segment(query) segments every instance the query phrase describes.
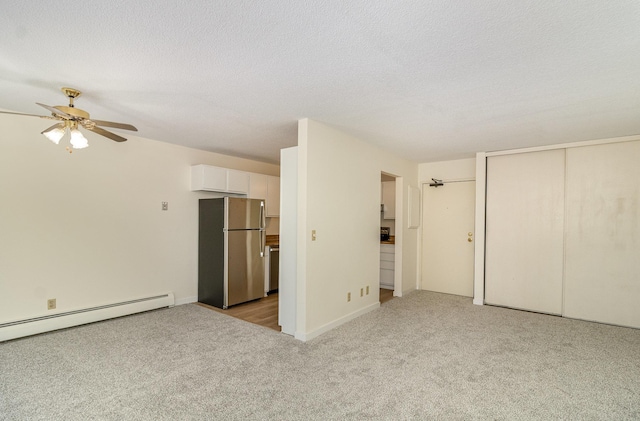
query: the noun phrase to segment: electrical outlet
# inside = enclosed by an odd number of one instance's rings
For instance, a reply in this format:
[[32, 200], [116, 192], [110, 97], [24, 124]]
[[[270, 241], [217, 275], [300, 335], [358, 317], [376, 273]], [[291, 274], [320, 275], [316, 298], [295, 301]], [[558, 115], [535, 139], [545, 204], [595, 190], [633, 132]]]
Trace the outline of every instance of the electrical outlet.
[[162, 209], [163, 211], [167, 211], [168, 209], [168, 202], [162, 202]]
[[347, 294], [347, 302], [350, 302], [351, 300], [351, 294], [349, 291]]
[[360, 291], [360, 296], [363, 297], [364, 293], [364, 288], [361, 288]]
[[369, 295], [369, 286], [366, 286], [366, 295]]
[[53, 299], [48, 299], [47, 302], [47, 309], [50, 310], [56, 309], [56, 300], [55, 298]]

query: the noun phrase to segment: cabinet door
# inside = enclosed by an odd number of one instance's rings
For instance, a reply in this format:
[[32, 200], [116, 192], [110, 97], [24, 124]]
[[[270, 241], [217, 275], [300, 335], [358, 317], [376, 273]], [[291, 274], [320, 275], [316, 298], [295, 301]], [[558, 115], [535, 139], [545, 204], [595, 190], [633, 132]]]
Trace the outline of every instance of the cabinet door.
[[393, 289], [394, 285], [395, 267], [395, 245], [381, 244], [380, 247], [380, 286], [389, 289]]
[[253, 173], [249, 173], [249, 190], [248, 197], [250, 198], [266, 200], [267, 198], [267, 180], [268, 176], [263, 174]]
[[485, 303], [539, 312], [554, 314], [562, 314], [564, 215], [564, 188], [565, 150], [560, 149], [547, 151], [488, 157], [487, 163], [485, 278]]
[[249, 189], [249, 174], [245, 172], [241, 171], [233, 170], [229, 169], [227, 172], [227, 191], [232, 193], [247, 194]]
[[640, 142], [636, 141], [575, 148], [567, 150], [567, 209], [565, 291], [564, 315], [569, 317], [640, 328]]
[[266, 212], [266, 216], [271, 217], [279, 217], [280, 211], [280, 177], [268, 176], [267, 179], [267, 189]]
[[381, 268], [380, 271], [380, 287], [387, 289], [393, 289], [394, 285], [394, 270]]
[[225, 191], [227, 187], [227, 171], [225, 168], [213, 167], [215, 166], [201, 165], [202, 175], [202, 186], [204, 190], [217, 191]]

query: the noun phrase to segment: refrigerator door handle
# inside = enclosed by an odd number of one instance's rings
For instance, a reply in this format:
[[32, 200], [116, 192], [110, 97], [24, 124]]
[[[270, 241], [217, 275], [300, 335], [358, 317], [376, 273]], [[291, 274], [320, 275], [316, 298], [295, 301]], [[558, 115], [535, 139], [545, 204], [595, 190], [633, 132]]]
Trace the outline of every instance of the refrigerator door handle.
[[266, 229], [265, 209], [265, 205], [264, 201], [261, 201], [260, 208], [260, 229]]
[[261, 241], [260, 248], [260, 257], [265, 257], [266, 239], [266, 231], [264, 230], [260, 230], [261, 239], [259, 240]]

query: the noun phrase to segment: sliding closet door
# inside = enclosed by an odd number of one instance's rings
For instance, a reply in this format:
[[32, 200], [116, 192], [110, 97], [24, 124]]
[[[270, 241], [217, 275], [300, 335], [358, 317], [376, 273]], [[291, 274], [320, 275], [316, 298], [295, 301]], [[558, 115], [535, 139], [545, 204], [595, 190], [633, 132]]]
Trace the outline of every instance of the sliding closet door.
[[485, 279], [485, 303], [553, 314], [562, 314], [564, 193], [565, 150], [554, 150], [489, 157], [487, 161]]
[[565, 316], [575, 318], [640, 328], [640, 142], [636, 141], [567, 149], [567, 223], [565, 281]]

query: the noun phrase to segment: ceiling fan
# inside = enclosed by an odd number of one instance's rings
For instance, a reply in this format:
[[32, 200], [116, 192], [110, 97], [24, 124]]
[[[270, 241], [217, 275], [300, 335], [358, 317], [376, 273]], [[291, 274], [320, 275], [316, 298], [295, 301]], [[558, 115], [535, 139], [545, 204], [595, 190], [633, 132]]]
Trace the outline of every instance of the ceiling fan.
[[[80, 91], [72, 88], [64, 87], [60, 89], [69, 99], [69, 106], [50, 106], [40, 103], [35, 103], [53, 113], [48, 116], [0, 111], [0, 113], [18, 115], [31, 116], [53, 120], [58, 120], [59, 122], [41, 132], [45, 136], [54, 143], [58, 144], [69, 128], [70, 135], [70, 143], [74, 149], [81, 149], [88, 146], [88, 141], [77, 128], [81, 126], [85, 129], [106, 137], [117, 142], [122, 142], [128, 140], [101, 127], [107, 127], [133, 131], [137, 131], [137, 128], [129, 124], [119, 123], [107, 121], [91, 119], [89, 113], [81, 109], [75, 107], [73, 101], [81, 95]], [[67, 151], [71, 152], [71, 149], [67, 147]]]

